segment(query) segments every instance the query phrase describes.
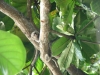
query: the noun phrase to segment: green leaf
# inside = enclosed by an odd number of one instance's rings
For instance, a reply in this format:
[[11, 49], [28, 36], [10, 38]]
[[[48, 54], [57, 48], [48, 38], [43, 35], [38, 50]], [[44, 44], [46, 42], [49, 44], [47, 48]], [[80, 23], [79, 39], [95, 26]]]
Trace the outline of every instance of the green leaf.
[[72, 60], [74, 53], [74, 46], [71, 41], [62, 53], [59, 59], [58, 58], [58, 63], [61, 70], [64, 72], [64, 70], [68, 68], [69, 67], [71, 62], [72, 62]]
[[[84, 28], [86, 29], [87, 28], [86, 25], [90, 22], [90, 20], [88, 20], [87, 19], [85, 20], [80, 24], [81, 25], [78, 32], [79, 32], [84, 29]], [[91, 25], [88, 25], [90, 27]], [[86, 27], [86, 28], [85, 28]]]
[[65, 26], [69, 24], [71, 24], [72, 20], [72, 16], [74, 7], [75, 1], [71, 1], [69, 5], [68, 4], [68, 8], [66, 7], [61, 8], [60, 11], [61, 15], [60, 13], [61, 18], [64, 23]]
[[[85, 11], [84, 13], [84, 11], [80, 9], [76, 15], [74, 20], [74, 24], [75, 32], [78, 33], [80, 29], [81, 30], [84, 26], [85, 25], [87, 24], [85, 24], [87, 22], [86, 19], [87, 21], [87, 16]], [[81, 24], [83, 23], [84, 22], [84, 24]], [[84, 21], [86, 21], [86, 22], [85, 22]]]
[[91, 41], [91, 37], [83, 35], [78, 35], [80, 36], [76, 36], [77, 40], [86, 40]]
[[10, 18], [7, 16], [3, 17], [1, 20], [4, 22], [5, 28], [8, 32], [9, 29], [10, 31], [12, 27], [13, 27], [14, 23], [14, 21]]
[[50, 0], [50, 3], [53, 3], [54, 1], [55, 0]]
[[[41, 72], [43, 68], [43, 63], [39, 57], [38, 60], [36, 61], [35, 67], [36, 67], [36, 69], [34, 68], [34, 70], [33, 70], [35, 74], [39, 74], [37, 73], [37, 70], [38, 70], [38, 72]], [[36, 70], [36, 69], [38, 69]]]
[[0, 36], [1, 34], [0, 39], [0, 75], [14, 75], [20, 71], [21, 71], [21, 70], [24, 66], [26, 59], [26, 52], [24, 47], [20, 39], [16, 36], [10, 33], [5, 32], [0, 30]]
[[[94, 24], [92, 23], [91, 24], [88, 24], [90, 22], [90, 20], [87, 20], [87, 19], [81, 23], [81, 25], [78, 32], [80, 34], [81, 33], [81, 34], [89, 35], [89, 34], [93, 34], [94, 33], [95, 34], [96, 31], [96, 28], [94, 28]], [[87, 24], [88, 24], [88, 25]]]
[[38, 9], [34, 4], [32, 11], [32, 15], [33, 21], [38, 29], [39, 27], [40, 29], [40, 14]]
[[90, 5], [92, 10], [95, 12], [99, 15], [100, 15], [100, 0], [94, 0], [90, 3], [92, 4]]
[[18, 36], [22, 41], [22, 42], [26, 43], [24, 42], [29, 42], [29, 41], [22, 31], [15, 25], [14, 25], [12, 29], [11, 31], [10, 29], [10, 32]]
[[85, 58], [87, 62], [90, 62], [90, 57], [94, 54], [98, 52], [99, 52], [99, 46], [95, 44], [91, 43], [83, 42], [81, 42], [82, 49], [82, 53]]
[[73, 42], [75, 50], [75, 53], [77, 57], [78, 58], [82, 61], [86, 60], [85, 59], [82, 55], [81, 50], [81, 48], [77, 42]]
[[75, 55], [75, 51], [73, 55], [72, 64], [73, 64], [77, 67], [79, 67], [80, 63], [79, 65], [79, 58], [77, 58], [76, 53]]
[[100, 17], [98, 18], [94, 21], [94, 23], [97, 30], [96, 33], [96, 41], [100, 43]]
[[52, 44], [51, 50], [53, 55], [59, 55], [67, 46], [69, 42], [69, 39], [64, 37], [62, 37], [60, 38]]
[[26, 0], [13, 0], [11, 1], [19, 4], [26, 3], [28, 1]]
[[28, 1], [24, 0], [17, 0], [19, 1], [15, 0], [12, 0], [12, 2], [10, 4], [18, 10], [25, 15], [26, 15], [27, 11], [26, 12], [27, 8], [27, 4], [26, 6], [27, 3], [26, 2]]
[[90, 7], [90, 4], [92, 0], [82, 0], [82, 3], [89, 7]]
[[18, 9], [18, 10], [24, 14], [26, 14], [27, 7], [24, 3], [22, 6], [16, 8]]
[[33, 55], [36, 54], [34, 52], [35, 50], [32, 44], [29, 42], [30, 43], [25, 43], [24, 45], [26, 49], [27, 53], [26, 63], [27, 62], [28, 62], [32, 60], [33, 59]]
[[50, 72], [48, 68], [45, 69], [45, 66], [42, 71], [45, 71], [41, 74], [46, 75], [50, 75]]
[[[59, 31], [62, 30], [63, 27], [62, 22], [60, 17], [55, 17], [53, 20], [52, 26], [53, 30]], [[60, 27], [59, 28], [59, 26], [60, 26]]]
[[62, 0], [64, 1], [58, 0], [53, 0], [56, 2], [57, 6], [61, 7], [61, 8], [69, 6], [67, 5], [73, 0]]

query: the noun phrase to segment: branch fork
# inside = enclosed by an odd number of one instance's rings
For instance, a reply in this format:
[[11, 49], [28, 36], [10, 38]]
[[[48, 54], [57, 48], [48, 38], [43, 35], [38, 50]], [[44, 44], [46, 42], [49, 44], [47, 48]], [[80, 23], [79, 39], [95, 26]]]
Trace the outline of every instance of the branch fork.
[[62, 75], [61, 71], [60, 70], [56, 65], [54, 61], [52, 60], [50, 54], [51, 56], [50, 50], [49, 41], [48, 37], [49, 39], [49, 30], [50, 32], [49, 25], [49, 16], [48, 18], [50, 8], [50, 4], [49, 0], [39, 0], [41, 1], [40, 6], [40, 15], [41, 13], [40, 18], [40, 31], [39, 44], [36, 38], [38, 37], [37, 33], [35, 33], [36, 30], [33, 24], [33, 23], [30, 22], [17, 10], [16, 9], [5, 2], [3, 1], [5, 0], [0, 0], [0, 11], [8, 16], [14, 20], [16, 24], [25, 35], [34, 46], [37, 50], [40, 50], [40, 56], [43, 62], [46, 64], [53, 74], [54, 75]]

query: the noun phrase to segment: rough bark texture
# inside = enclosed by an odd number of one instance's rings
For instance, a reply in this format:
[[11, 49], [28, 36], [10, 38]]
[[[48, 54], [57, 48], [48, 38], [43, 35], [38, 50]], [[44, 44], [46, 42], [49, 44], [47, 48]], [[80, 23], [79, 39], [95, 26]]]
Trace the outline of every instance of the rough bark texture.
[[41, 58], [43, 61], [49, 68], [53, 74], [54, 75], [62, 75], [60, 70], [56, 65], [54, 61], [52, 60], [49, 52], [50, 50], [48, 37], [49, 33], [49, 18], [48, 18], [50, 3], [49, 5], [49, 0], [41, 0], [41, 7], [42, 5], [41, 9], [41, 13], [40, 11], [41, 15], [41, 21], [40, 19], [41, 23], [40, 36], [40, 45], [39, 47], [39, 43], [34, 40], [36, 39], [33, 39], [37, 36], [34, 37], [33, 35], [31, 38], [31, 34], [35, 32], [33, 31], [37, 31], [36, 30], [33, 24], [26, 19], [20, 12], [13, 7], [8, 4], [3, 1], [5, 0], [0, 0], [0, 11], [8, 16], [13, 19], [16, 24], [21, 30], [30, 41], [35, 47], [36, 49], [40, 50]]
[[[48, 41], [49, 31], [49, 20], [48, 13], [49, 15], [50, 5], [49, 0], [41, 0], [40, 9], [40, 14], [41, 12], [40, 19], [41, 26], [40, 31], [40, 35], [39, 42], [36, 42], [35, 38], [36, 36], [35, 37], [30, 35], [36, 31], [36, 30], [33, 24], [26, 19], [22, 14], [13, 7], [4, 2], [4, 0], [0, 0], [0, 11], [8, 16], [13, 19], [16, 24], [21, 30], [30, 41], [35, 47], [36, 49], [40, 50], [41, 58], [45, 64], [46, 64], [53, 74], [54, 75], [62, 75], [61, 71], [60, 70], [56, 65], [56, 64], [52, 59], [50, 54], [49, 39]], [[74, 68], [70, 68], [68, 69], [70, 73], [74, 70], [71, 70]], [[79, 75], [86, 75], [84, 74], [76, 74]], [[40, 45], [39, 43], [40, 41]], [[75, 70], [74, 72], [76, 72]]]
[[62, 75], [59, 68], [58, 68], [53, 60], [52, 60], [50, 51], [49, 42], [49, 38], [48, 40], [49, 36], [49, 30], [50, 32], [49, 27], [49, 17], [48, 17], [50, 9], [50, 4], [49, 0], [41, 0], [40, 5], [40, 26], [41, 24], [40, 29], [40, 40], [39, 38], [40, 46], [40, 51], [41, 57], [40, 55], [41, 58], [44, 62], [49, 68], [53, 74], [54, 75]]
[[73, 65], [71, 64], [69, 68], [67, 70], [70, 75], [88, 75], [85, 73], [81, 70], [77, 68]]

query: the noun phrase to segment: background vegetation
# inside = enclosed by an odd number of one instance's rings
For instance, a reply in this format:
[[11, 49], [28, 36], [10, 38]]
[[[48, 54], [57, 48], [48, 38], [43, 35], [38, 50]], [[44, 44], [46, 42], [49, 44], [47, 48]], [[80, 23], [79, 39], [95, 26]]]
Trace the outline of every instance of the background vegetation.
[[[57, 60], [56, 66], [60, 66], [58, 68], [62, 74], [63, 75], [99, 75], [100, 73], [100, 45], [99, 47], [100, 41], [100, 22], [99, 24], [100, 19], [99, 14], [100, 16], [100, 0], [50, 0], [51, 8], [49, 14], [49, 25], [50, 28], [49, 33], [50, 31], [49, 36], [48, 38], [50, 42], [49, 43], [51, 51], [52, 59], [56, 62]], [[39, 32], [41, 28], [40, 23], [41, 25], [40, 17], [41, 13], [40, 8], [41, 8], [40, 3], [43, 0], [0, 0], [0, 50], [0, 75], [27, 75], [33, 73], [33, 75], [52, 75], [52, 72], [49, 67], [45, 65], [45, 62], [41, 60], [39, 53], [34, 45], [26, 35], [23, 31], [21, 27], [16, 22], [19, 20], [16, 16], [16, 20], [11, 17], [5, 13], [2, 9], [7, 10], [10, 6], [14, 8], [12, 9], [17, 9], [21, 15], [23, 15], [25, 19], [28, 23], [32, 23], [35, 29]], [[9, 14], [10, 13], [17, 15], [12, 10], [9, 10]], [[8, 7], [1, 7], [4, 5], [11, 5]], [[22, 18], [19, 18], [20, 22], [22, 22]], [[26, 29], [24, 28], [26, 30], [31, 30], [26, 27]], [[33, 60], [34, 61], [36, 62], [32, 64]], [[25, 22], [24, 25], [28, 25]], [[41, 55], [41, 50], [40, 53]]]

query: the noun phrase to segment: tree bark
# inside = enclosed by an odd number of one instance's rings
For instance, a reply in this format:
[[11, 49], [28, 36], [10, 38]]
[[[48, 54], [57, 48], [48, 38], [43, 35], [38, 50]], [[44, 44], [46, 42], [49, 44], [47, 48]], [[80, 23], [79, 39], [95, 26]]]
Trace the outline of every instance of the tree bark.
[[86, 73], [81, 70], [77, 68], [73, 65], [71, 64], [69, 68], [67, 70], [70, 75], [88, 75]]
[[40, 46], [40, 55], [41, 53], [40, 57], [49, 68], [53, 74], [54, 75], [62, 75], [61, 71], [60, 70], [56, 65], [54, 61], [52, 60], [50, 48], [49, 41], [49, 30], [50, 32], [49, 25], [49, 17], [48, 17], [50, 9], [50, 4], [49, 0], [41, 0], [40, 5], [40, 40], [39, 38]]
[[[41, 0], [41, 2], [40, 6], [41, 12], [40, 11], [41, 15], [41, 21], [40, 19], [41, 24], [40, 35], [40, 39], [38, 43], [34, 38], [34, 36], [31, 37], [31, 33], [32, 35], [36, 30], [33, 24], [26, 19], [20, 12], [13, 7], [8, 4], [3, 1], [5, 0], [0, 0], [0, 11], [8, 16], [12, 19], [13, 19], [16, 24], [25, 35], [35, 47], [36, 49], [40, 50], [40, 52], [41, 56], [40, 56], [43, 62], [46, 64], [53, 74], [54, 75], [62, 75], [61, 71], [60, 70], [56, 65], [54, 61], [52, 59], [50, 55], [50, 50], [48, 37], [49, 33], [49, 16], [48, 18], [49, 10], [50, 10], [49, 7], [50, 7], [49, 4], [50, 6], [49, 0]], [[39, 43], [40, 41], [40, 45]]]

